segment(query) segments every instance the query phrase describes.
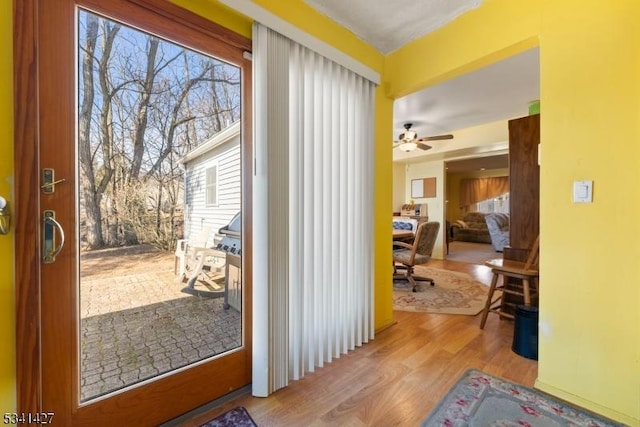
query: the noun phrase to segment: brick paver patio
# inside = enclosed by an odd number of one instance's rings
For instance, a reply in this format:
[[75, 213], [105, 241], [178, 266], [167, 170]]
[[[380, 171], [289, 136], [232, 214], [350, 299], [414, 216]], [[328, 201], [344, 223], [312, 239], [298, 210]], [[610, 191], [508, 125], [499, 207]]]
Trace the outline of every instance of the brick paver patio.
[[173, 272], [173, 254], [152, 253], [148, 258], [144, 253], [136, 254], [137, 258], [135, 266], [109, 258], [120, 254], [104, 251], [104, 260], [94, 256], [89, 263], [96, 266], [92, 270], [85, 266], [81, 281], [80, 298], [81, 320], [80, 324], [81, 346], [81, 397], [83, 401], [99, 396], [241, 346], [241, 314], [233, 308], [223, 309], [223, 297], [209, 298], [190, 295], [180, 291], [186, 284], [176, 282]]

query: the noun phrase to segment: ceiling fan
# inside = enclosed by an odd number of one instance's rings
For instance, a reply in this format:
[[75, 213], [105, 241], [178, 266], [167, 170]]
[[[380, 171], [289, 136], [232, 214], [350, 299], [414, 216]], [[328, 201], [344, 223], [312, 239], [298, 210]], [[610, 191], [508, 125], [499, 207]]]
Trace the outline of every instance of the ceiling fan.
[[431, 136], [418, 139], [416, 131], [411, 131], [412, 123], [406, 123], [403, 125], [406, 131], [399, 135], [399, 140], [394, 142], [393, 148], [398, 148], [403, 151], [408, 152], [415, 150], [417, 148], [423, 150], [428, 150], [433, 147], [423, 143], [427, 141], [452, 139], [453, 135], [450, 134]]

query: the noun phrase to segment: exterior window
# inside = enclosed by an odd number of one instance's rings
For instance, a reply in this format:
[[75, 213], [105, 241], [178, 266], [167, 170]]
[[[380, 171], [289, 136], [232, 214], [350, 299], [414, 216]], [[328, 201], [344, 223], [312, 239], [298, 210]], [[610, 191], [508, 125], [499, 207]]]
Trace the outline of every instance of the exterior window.
[[218, 166], [216, 165], [206, 169], [206, 199], [205, 201], [206, 205], [218, 205]]
[[489, 213], [499, 212], [502, 213], [509, 213], [509, 193], [507, 193], [502, 195], [495, 198], [485, 200], [480, 202], [476, 204], [476, 209], [478, 212]]

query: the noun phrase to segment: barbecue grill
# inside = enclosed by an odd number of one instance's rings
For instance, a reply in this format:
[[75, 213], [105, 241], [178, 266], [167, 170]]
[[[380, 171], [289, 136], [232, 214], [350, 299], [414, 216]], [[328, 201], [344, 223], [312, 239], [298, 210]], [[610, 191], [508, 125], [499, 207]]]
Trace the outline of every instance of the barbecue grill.
[[[202, 297], [219, 297], [224, 295], [224, 308], [232, 307], [240, 311], [241, 307], [241, 241], [241, 215], [239, 211], [227, 225], [219, 229], [217, 238], [219, 242], [212, 248], [202, 248], [199, 252], [199, 261], [187, 283], [187, 286], [182, 289], [183, 292]], [[219, 282], [224, 278], [224, 284]], [[220, 274], [224, 271], [224, 275]]]
[[231, 220], [229, 224], [219, 229], [218, 234], [223, 236], [221, 240], [215, 248], [221, 251], [228, 252], [237, 255], [241, 255], [241, 214], [239, 211]]

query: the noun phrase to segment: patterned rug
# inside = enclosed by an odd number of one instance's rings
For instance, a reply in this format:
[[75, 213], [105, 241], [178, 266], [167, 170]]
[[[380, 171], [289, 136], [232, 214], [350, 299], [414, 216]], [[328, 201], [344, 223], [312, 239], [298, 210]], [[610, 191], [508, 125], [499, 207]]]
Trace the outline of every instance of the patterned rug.
[[[414, 267], [415, 275], [428, 277], [434, 279], [436, 285], [431, 287], [428, 283], [418, 281], [419, 287], [418, 292], [412, 292], [412, 288], [406, 280], [394, 280], [394, 310], [449, 314], [476, 315], [481, 312], [485, 304], [489, 287], [477, 281], [467, 274], [456, 272], [420, 266]], [[495, 301], [501, 294], [497, 291], [494, 295]]]
[[244, 407], [236, 407], [201, 425], [201, 427], [257, 427], [257, 425]]
[[568, 426], [600, 427], [623, 425], [588, 412], [556, 399], [530, 388], [515, 384], [489, 375], [477, 370], [469, 369], [458, 381], [420, 426], [425, 427], [497, 426], [502, 427], [510, 426], [533, 427]]

